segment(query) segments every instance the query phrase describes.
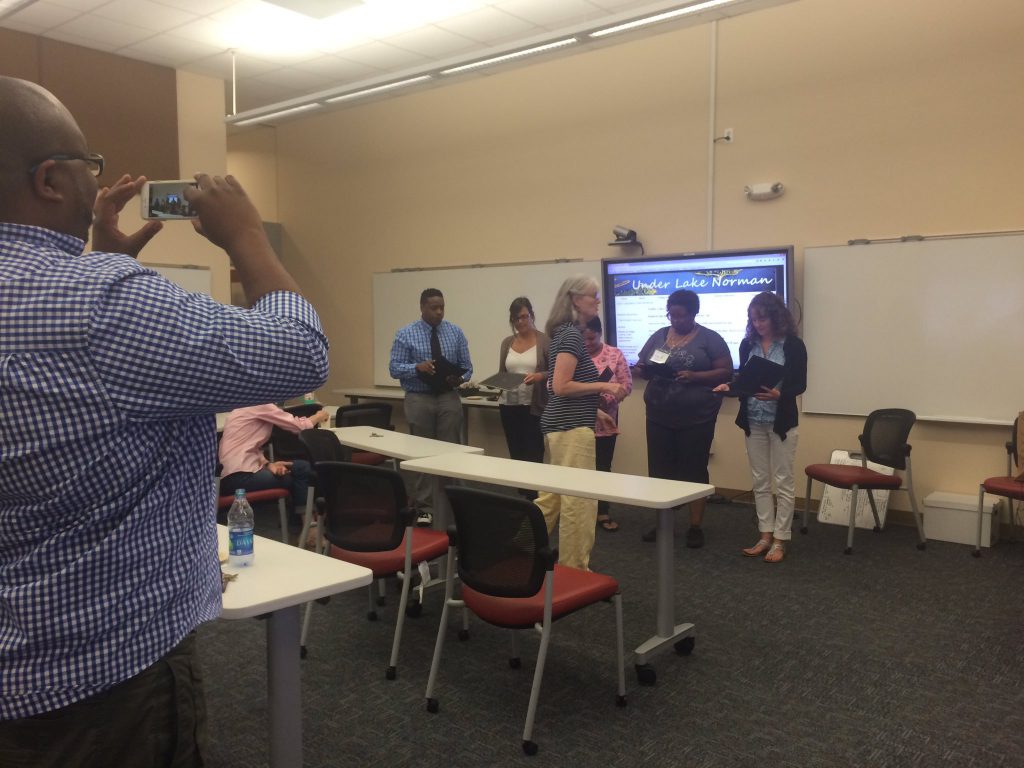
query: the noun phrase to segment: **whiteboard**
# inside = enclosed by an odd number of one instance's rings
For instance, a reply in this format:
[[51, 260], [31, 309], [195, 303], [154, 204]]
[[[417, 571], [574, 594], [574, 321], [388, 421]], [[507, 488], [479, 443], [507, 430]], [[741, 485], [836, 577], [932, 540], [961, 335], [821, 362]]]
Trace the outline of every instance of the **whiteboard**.
[[803, 412], [864, 415], [879, 407], [904, 407], [916, 412], [918, 419], [957, 422], [1009, 424], [1024, 405], [1024, 366], [1020, 334], [1024, 326], [1024, 235], [993, 235], [806, 249], [804, 257], [804, 310], [803, 335], [808, 351], [808, 387], [803, 399]]
[[445, 319], [460, 327], [467, 336], [473, 368], [473, 381], [479, 381], [498, 371], [499, 346], [503, 338], [511, 334], [508, 309], [512, 300], [520, 296], [529, 298], [534, 307], [537, 327], [542, 330], [558, 288], [564, 279], [579, 274], [591, 276], [600, 284], [600, 261], [566, 261], [556, 262], [414, 270], [373, 274], [374, 385], [397, 385], [388, 372], [391, 347], [396, 331], [420, 317], [419, 300], [423, 289], [436, 288], [444, 293], [446, 309]]
[[144, 263], [143, 266], [152, 269], [189, 292], [210, 295], [212, 290], [211, 271], [209, 267], [189, 265], [173, 265]]

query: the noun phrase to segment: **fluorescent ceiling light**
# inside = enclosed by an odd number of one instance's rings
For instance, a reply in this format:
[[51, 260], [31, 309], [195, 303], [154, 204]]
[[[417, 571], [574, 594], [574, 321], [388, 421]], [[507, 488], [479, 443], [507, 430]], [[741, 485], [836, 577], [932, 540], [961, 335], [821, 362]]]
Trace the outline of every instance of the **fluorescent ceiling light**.
[[705, 1], [673, 10], [634, 20], [588, 33], [590, 37], [597, 38], [629, 30], [683, 16], [708, 10], [720, 6], [736, 2], [736, 0], [705, 0]]
[[431, 75], [427, 74], [403, 80], [373, 87], [367, 88], [333, 97], [325, 99], [326, 103], [336, 103], [377, 93], [388, 91], [420, 82], [431, 79]]
[[235, 122], [234, 125], [241, 126], [264, 122], [278, 118], [313, 109], [321, 108], [321, 104], [314, 102], [315, 103], [304, 104], [286, 109], [249, 118]]
[[486, 59], [463, 65], [442, 70], [441, 74], [448, 75], [523, 57], [567, 46], [579, 42], [575, 36], [550, 43]]

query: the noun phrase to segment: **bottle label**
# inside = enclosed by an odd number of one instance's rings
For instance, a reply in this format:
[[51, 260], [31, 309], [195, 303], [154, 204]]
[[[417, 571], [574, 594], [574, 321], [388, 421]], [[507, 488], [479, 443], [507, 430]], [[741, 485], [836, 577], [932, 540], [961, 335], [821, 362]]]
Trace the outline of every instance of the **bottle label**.
[[245, 556], [253, 553], [253, 529], [249, 529], [229, 530], [229, 556]]

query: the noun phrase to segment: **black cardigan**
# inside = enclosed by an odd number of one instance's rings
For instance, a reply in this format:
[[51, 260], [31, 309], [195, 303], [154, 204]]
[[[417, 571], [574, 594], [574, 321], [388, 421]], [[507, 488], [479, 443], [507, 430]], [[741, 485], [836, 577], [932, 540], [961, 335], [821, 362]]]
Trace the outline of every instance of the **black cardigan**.
[[[800, 338], [794, 335], [787, 335], [782, 343], [785, 359], [783, 380], [779, 388], [781, 395], [777, 403], [777, 408], [773, 431], [784, 440], [787, 432], [798, 424], [798, 413], [796, 403], [796, 397], [805, 391], [807, 382], [807, 353], [805, 345]], [[747, 408], [747, 398], [740, 398], [739, 410], [735, 423], [749, 436], [750, 432]], [[739, 352], [741, 370], [749, 358], [753, 343], [745, 337], [741, 342]]]

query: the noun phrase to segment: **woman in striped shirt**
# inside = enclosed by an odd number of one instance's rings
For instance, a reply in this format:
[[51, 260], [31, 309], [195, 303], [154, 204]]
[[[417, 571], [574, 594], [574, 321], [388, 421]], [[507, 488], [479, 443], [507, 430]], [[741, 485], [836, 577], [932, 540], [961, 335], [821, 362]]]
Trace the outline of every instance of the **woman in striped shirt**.
[[[582, 329], [600, 311], [599, 287], [595, 278], [579, 275], [565, 279], [558, 292], [547, 320], [546, 332], [551, 339], [548, 384], [550, 396], [541, 419], [541, 428], [551, 464], [595, 470], [595, 442], [594, 427], [600, 394], [607, 393], [620, 400], [624, 395], [624, 388], [616, 382], [602, 382], [584, 343]], [[595, 535], [597, 501], [542, 492], [535, 502], [544, 514], [550, 534], [559, 523], [559, 560], [562, 565], [587, 570]]]

